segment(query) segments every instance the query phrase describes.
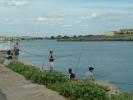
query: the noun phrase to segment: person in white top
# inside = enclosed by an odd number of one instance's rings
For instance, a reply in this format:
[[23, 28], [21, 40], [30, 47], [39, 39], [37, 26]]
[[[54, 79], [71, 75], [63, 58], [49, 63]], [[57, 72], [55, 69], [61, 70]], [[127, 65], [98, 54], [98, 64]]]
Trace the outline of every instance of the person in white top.
[[89, 67], [89, 70], [86, 74], [86, 79], [89, 80], [94, 81], [95, 80], [94, 77], [94, 68], [93, 67]]

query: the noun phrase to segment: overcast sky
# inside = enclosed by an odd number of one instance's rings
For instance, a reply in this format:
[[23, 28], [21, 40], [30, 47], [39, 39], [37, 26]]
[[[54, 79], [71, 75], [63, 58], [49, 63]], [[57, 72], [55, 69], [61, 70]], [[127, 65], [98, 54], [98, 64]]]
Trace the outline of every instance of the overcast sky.
[[65, 35], [94, 34], [101, 34], [105, 33], [109, 31], [116, 31], [123, 28], [133, 28], [133, 0], [0, 0], [0, 35], [44, 35], [42, 36], [49, 35]]

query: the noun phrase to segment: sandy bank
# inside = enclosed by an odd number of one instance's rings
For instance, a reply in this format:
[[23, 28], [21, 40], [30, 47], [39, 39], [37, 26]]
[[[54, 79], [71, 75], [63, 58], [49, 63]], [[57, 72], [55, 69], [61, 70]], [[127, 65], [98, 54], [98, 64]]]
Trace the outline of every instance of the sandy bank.
[[120, 93], [120, 92], [117, 87], [113, 84], [107, 81], [96, 81], [96, 85], [97, 84], [104, 87], [108, 88], [110, 91], [108, 93], [109, 95], [113, 94]]

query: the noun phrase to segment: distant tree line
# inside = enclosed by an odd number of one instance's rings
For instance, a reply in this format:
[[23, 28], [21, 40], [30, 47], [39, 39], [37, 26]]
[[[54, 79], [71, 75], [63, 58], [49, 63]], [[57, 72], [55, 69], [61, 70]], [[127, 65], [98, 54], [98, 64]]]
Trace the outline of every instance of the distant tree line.
[[70, 36], [66, 35], [62, 36], [64, 35], [60, 35], [56, 36], [50, 36], [50, 39], [67, 39], [74, 38], [72, 39], [77, 38], [79, 38], [92, 37], [97, 35], [76, 35]]

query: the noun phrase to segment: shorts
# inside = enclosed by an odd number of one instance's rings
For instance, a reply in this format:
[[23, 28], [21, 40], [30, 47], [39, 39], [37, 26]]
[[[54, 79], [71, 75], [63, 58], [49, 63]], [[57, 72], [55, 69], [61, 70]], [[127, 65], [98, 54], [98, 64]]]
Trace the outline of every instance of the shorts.
[[54, 62], [49, 62], [49, 66], [51, 72], [52, 71], [54, 70]]

